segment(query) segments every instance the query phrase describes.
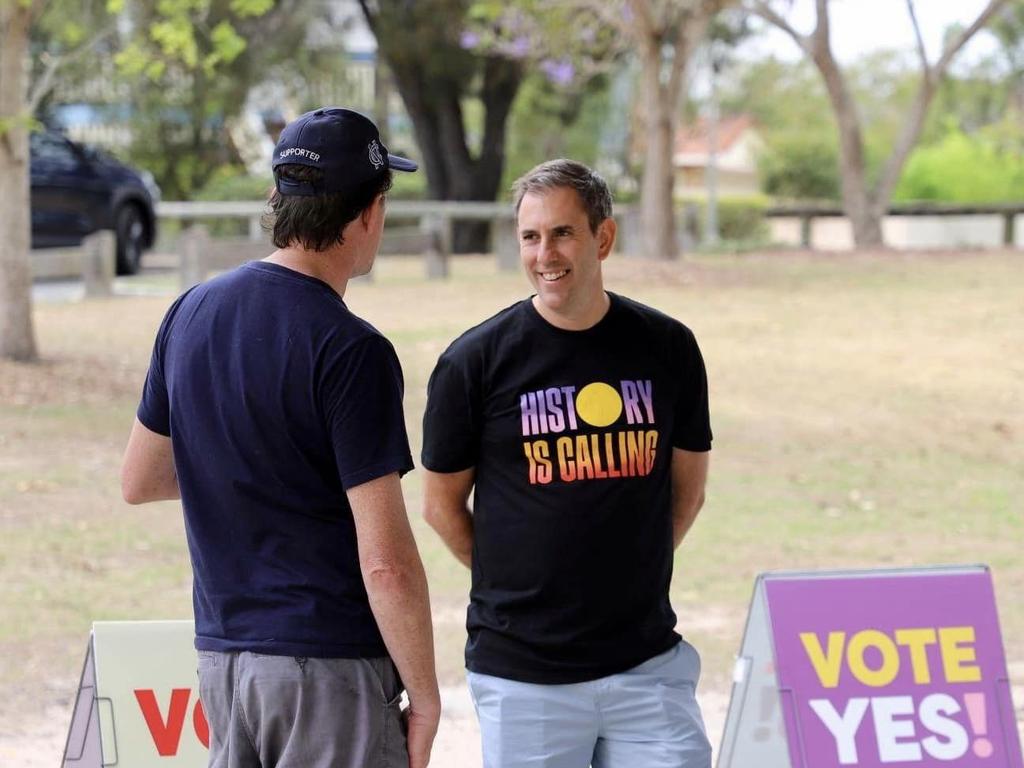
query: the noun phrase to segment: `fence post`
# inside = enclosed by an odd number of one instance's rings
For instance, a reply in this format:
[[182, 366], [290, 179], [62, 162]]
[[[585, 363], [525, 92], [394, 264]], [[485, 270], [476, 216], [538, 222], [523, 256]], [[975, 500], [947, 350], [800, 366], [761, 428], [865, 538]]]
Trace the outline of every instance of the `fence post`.
[[800, 242], [802, 248], [811, 248], [812, 244], [812, 235], [813, 217], [809, 214], [802, 214], [800, 217]]
[[[420, 225], [426, 239], [425, 260], [427, 279], [446, 279], [449, 275], [447, 244], [444, 231], [445, 221], [442, 217], [436, 214], [426, 214], [421, 219]], [[447, 224], [450, 226], [450, 219]]]
[[113, 282], [116, 270], [116, 238], [113, 232], [108, 230], [100, 230], [83, 238], [81, 266], [86, 298], [110, 297], [113, 293]]
[[179, 241], [180, 255], [180, 280], [181, 290], [184, 291], [201, 282], [205, 279], [208, 267], [207, 262], [207, 250], [209, 246], [209, 234], [207, 228], [202, 225], [191, 225], [185, 231]]
[[506, 216], [496, 216], [492, 221], [491, 225], [493, 249], [496, 254], [499, 271], [518, 271], [520, 264], [518, 241], [518, 235], [514, 219]]
[[1015, 246], [1015, 225], [1016, 211], [1006, 211], [1004, 214], [1003, 241], [1003, 245], [1011, 248]]
[[250, 241], [259, 241], [263, 239], [263, 231], [261, 221], [262, 216], [251, 216], [248, 221], [248, 236]]
[[629, 204], [614, 207], [614, 215], [617, 225], [617, 232], [615, 246], [616, 252], [628, 256], [639, 256], [641, 252], [641, 235], [640, 214], [638, 206]]

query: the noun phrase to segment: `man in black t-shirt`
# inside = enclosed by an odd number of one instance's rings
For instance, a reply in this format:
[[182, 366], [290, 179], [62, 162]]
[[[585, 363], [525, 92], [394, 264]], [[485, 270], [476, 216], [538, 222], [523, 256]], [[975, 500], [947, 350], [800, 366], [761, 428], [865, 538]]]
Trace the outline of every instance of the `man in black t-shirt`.
[[[181, 498], [191, 559], [200, 694], [211, 727], [210, 764], [213, 768], [339, 768], [426, 768], [440, 713], [426, 580], [406, 514], [399, 477], [413, 468], [402, 410], [403, 378], [393, 347], [376, 329], [350, 312], [343, 299], [349, 280], [370, 271], [380, 242], [392, 169], [413, 171], [415, 163], [387, 153], [371, 120], [347, 109], [323, 109], [305, 114], [284, 129], [274, 154], [275, 191], [270, 199], [275, 252], [193, 288], [172, 304], [160, 328], [122, 469], [122, 492], [129, 503]], [[403, 686], [411, 702], [403, 717], [400, 707]]]
[[469, 683], [481, 724], [485, 767], [608, 768], [709, 768], [710, 749], [695, 696], [700, 664], [696, 651], [675, 632], [676, 618], [668, 599], [674, 553], [702, 506], [711, 440], [705, 368], [694, 336], [684, 325], [662, 313], [604, 290], [600, 268], [616, 240], [610, 193], [603, 179], [579, 163], [557, 159], [534, 168], [514, 185], [521, 259], [537, 294], [506, 309], [462, 335], [442, 355], [430, 379], [424, 424], [425, 516], [456, 556], [473, 571], [466, 654]]

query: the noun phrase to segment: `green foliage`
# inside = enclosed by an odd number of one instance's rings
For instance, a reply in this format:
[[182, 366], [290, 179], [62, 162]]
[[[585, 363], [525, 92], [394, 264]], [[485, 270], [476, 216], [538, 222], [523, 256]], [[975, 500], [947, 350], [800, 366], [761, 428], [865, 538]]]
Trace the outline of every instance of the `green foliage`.
[[826, 135], [777, 134], [765, 148], [759, 160], [762, 188], [765, 193], [779, 198], [835, 200], [839, 198], [840, 186], [840, 176], [838, 166], [838, 150], [834, 138]]
[[9, 131], [15, 128], [23, 128], [30, 131], [42, 129], [43, 125], [33, 117], [24, 113], [19, 115], [5, 116], [0, 116], [0, 138]]
[[230, 7], [231, 11], [240, 18], [249, 18], [262, 16], [267, 13], [274, 7], [274, 0], [232, 0]]
[[767, 136], [777, 132], [821, 136], [834, 135], [835, 127], [828, 98], [817, 71], [805, 61], [792, 62], [769, 57], [763, 60], [738, 62], [722, 77], [720, 100], [723, 114], [747, 113], [752, 116], [760, 131]]
[[[548, 0], [473, 0], [468, 9], [464, 38], [477, 51], [508, 56], [518, 59], [526, 59], [547, 69], [549, 77], [564, 86], [574, 83], [583, 84], [595, 74], [602, 72], [626, 50], [628, 42], [617, 28], [585, 3], [559, 3]], [[565, 34], [566, 30], [573, 30], [571, 35]]]
[[427, 182], [426, 175], [421, 168], [420, 172], [414, 173], [393, 173], [393, 185], [387, 196], [391, 199], [400, 200], [427, 199]]
[[132, 83], [133, 127], [138, 138], [131, 147], [131, 160], [153, 172], [167, 199], [189, 199], [204, 190], [219, 168], [239, 162], [226, 130], [231, 120], [239, 114], [252, 84], [273, 74], [286, 83], [312, 58], [300, 49], [314, 9], [285, 0], [160, 0], [154, 4], [135, 1], [128, 4], [141, 33], [126, 43], [116, 58], [120, 73]]
[[[752, 115], [765, 144], [760, 163], [762, 190], [768, 194], [785, 198], [839, 200], [840, 192], [838, 135], [833, 111], [818, 71], [808, 61], [790, 62], [770, 57], [765, 60], [739, 63], [723, 86], [722, 105], [727, 113], [745, 112]], [[913, 60], [902, 54], [886, 51], [879, 51], [862, 57], [847, 70], [849, 84], [857, 104], [863, 132], [868, 182], [876, 177], [906, 119], [907, 110], [919, 81]]]
[[[227, 164], [217, 168], [203, 186], [194, 196], [195, 200], [216, 201], [233, 201], [266, 200], [274, 184], [272, 174], [250, 176], [242, 166]], [[388, 194], [388, 198], [398, 200], [426, 198], [426, 185], [425, 174], [420, 173], [393, 173], [393, 186]]]
[[514, 180], [540, 162], [554, 157], [569, 157], [592, 166], [598, 161], [598, 141], [609, 103], [607, 81], [602, 77], [591, 80], [586, 86], [569, 89], [558, 88], [539, 72], [533, 72], [525, 78], [513, 107], [509, 123], [506, 166], [502, 186], [503, 194]]
[[218, 201], [233, 201], [266, 200], [274, 184], [273, 178], [270, 174], [255, 176], [247, 174], [245, 170], [239, 166], [233, 165], [225, 165], [218, 168], [200, 190], [195, 194], [195, 200]]
[[[202, 188], [194, 195], [194, 199], [208, 201], [263, 201], [267, 199], [274, 183], [271, 175], [252, 176], [247, 174], [243, 167], [228, 164], [217, 168]], [[214, 237], [239, 237], [246, 236], [248, 232], [248, 221], [234, 216], [223, 219], [204, 219], [204, 223]]]
[[[1016, 122], [1012, 129], [1009, 124], [996, 126], [978, 135], [969, 135], [955, 128], [950, 129], [945, 137], [937, 143], [917, 148], [909, 159], [894, 194], [894, 199], [899, 201], [926, 200], [961, 203], [988, 203], [1024, 200], [1024, 155], [1020, 152], [1024, 141], [1024, 131]], [[1007, 135], [1013, 133], [1015, 128], [1017, 146], [1015, 151], [1007, 146]]]
[[[768, 227], [764, 213], [770, 203], [770, 199], [760, 196], [722, 196], [717, 201], [717, 214], [720, 239], [731, 244], [758, 244], [766, 242], [768, 237]], [[707, 210], [707, 201], [703, 199], [688, 199], [683, 202], [685, 213], [685, 224], [691, 235], [699, 242], [704, 240]]]

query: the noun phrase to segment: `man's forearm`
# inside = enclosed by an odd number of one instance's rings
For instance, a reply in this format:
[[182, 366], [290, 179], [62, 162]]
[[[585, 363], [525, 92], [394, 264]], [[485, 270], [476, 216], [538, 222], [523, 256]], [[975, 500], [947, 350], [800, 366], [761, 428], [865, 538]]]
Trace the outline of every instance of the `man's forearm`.
[[424, 515], [427, 522], [437, 533], [444, 543], [458, 560], [468, 568], [471, 568], [473, 541], [473, 520], [471, 511], [465, 505], [461, 512], [451, 512], [439, 513], [428, 508]]
[[678, 548], [697, 517], [704, 503], [709, 456], [708, 452], [692, 452], [674, 447], [672, 457], [671, 504], [674, 547]]
[[678, 548], [682, 542], [686, 534], [692, 526], [698, 515], [704, 501], [703, 496], [687, 507], [680, 509], [678, 505], [673, 515], [673, 540], [674, 548]]
[[136, 418], [133, 425], [122, 463], [121, 476], [122, 496], [130, 505], [162, 500], [180, 499], [180, 491], [173, 459], [173, 450], [170, 438], [150, 430]]
[[414, 707], [422, 712], [440, 710], [435, 668], [432, 627], [427, 584], [424, 571], [418, 554], [414, 554], [400, 565], [370, 565], [364, 569], [363, 577], [371, 608], [389, 653], [396, 665]]

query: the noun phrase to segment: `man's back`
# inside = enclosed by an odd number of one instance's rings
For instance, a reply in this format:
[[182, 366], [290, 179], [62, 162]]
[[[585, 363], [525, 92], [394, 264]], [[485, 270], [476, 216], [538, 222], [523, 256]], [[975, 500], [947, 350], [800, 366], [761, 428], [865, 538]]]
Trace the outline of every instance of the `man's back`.
[[[264, 258], [192, 290], [173, 305], [159, 331], [141, 404], [128, 441], [121, 472], [122, 494], [129, 503], [182, 498], [193, 568], [200, 693], [211, 726], [210, 765], [214, 768], [334, 768], [341, 765], [425, 768], [440, 713], [426, 580], [403, 501], [399, 475], [412, 468], [402, 409], [402, 376], [393, 348], [371, 327], [350, 314], [342, 301], [350, 280], [370, 272], [380, 243], [392, 170], [415, 171], [416, 163], [388, 153], [373, 122], [351, 109], [321, 108], [302, 115], [283, 129], [271, 162], [276, 182], [266, 212], [275, 250]], [[409, 707], [401, 712], [402, 687], [408, 692]]]
[[[371, 614], [359, 572], [354, 530], [345, 490], [366, 477], [411, 469], [401, 409], [386, 409], [387, 421], [362, 424], [359, 414], [382, 410], [365, 408], [367, 397], [383, 403], [401, 403], [401, 374], [391, 346], [377, 331], [352, 314], [326, 283], [277, 265], [256, 261], [190, 291], [172, 309], [157, 339], [151, 376], [163, 374], [170, 411], [163, 414], [158, 397], [144, 396], [139, 419], [156, 432], [165, 426], [188, 439], [174, 441], [174, 457], [180, 485], [195, 576], [197, 647], [203, 650], [260, 649], [268, 653], [313, 656], [384, 655], [384, 645]], [[365, 372], [392, 372], [367, 379]]]

